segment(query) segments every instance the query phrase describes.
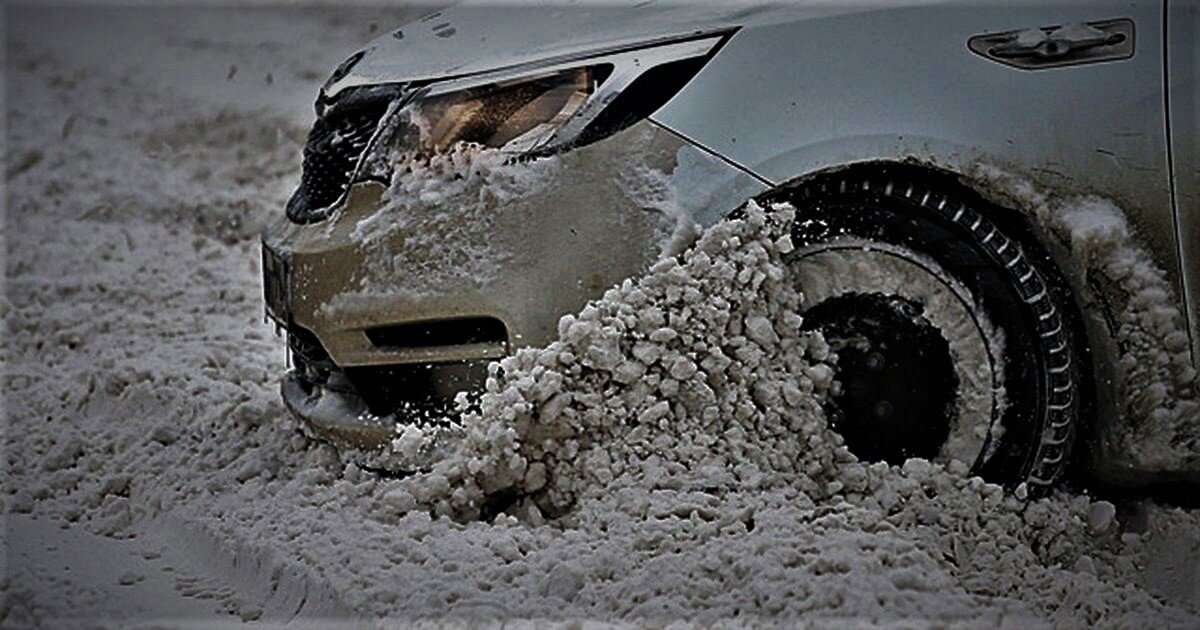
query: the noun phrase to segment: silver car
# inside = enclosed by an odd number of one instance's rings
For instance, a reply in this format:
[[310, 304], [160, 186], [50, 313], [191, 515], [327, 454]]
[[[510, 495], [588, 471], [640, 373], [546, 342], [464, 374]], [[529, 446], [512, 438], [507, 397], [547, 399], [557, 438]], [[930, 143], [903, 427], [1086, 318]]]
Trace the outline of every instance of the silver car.
[[1053, 486], [1074, 466], [1114, 484], [1200, 479], [1200, 425], [1195, 358], [1200, 351], [1200, 163], [1196, 160], [1198, 3], [1172, 0], [1147, 2], [967, 3], [790, 3], [783, 6], [639, 4], [582, 8], [458, 6], [400, 27], [347, 58], [316, 97], [317, 118], [304, 151], [302, 179], [283, 216], [263, 236], [266, 312], [287, 334], [293, 368], [282, 384], [286, 404], [317, 435], [341, 445], [382, 448], [412, 416], [408, 409], [477, 384], [486, 362], [555, 338], [557, 320], [662, 257], [677, 254], [699, 230], [737, 213], [746, 203], [794, 206], [792, 268], [807, 297], [803, 318], [837, 350], [837, 390], [826, 406], [832, 423], [859, 457], [899, 462], [909, 457], [961, 461], [987, 479], [1036, 491]]

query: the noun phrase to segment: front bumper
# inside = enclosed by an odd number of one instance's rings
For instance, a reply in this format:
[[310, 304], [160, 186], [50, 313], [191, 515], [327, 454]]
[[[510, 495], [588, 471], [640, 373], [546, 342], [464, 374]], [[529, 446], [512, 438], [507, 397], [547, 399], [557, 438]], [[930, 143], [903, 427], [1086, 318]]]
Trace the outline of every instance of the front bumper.
[[290, 332], [310, 338], [336, 370], [344, 371], [360, 396], [321, 392], [323, 385], [293, 375], [285, 379], [283, 395], [289, 409], [321, 436], [344, 445], [371, 446], [383, 443], [397, 430], [393, 411], [372, 403], [372, 394], [388, 382], [365, 377], [396, 366], [487, 361], [501, 358], [520, 346], [544, 346], [556, 336], [558, 320], [681, 246], [682, 226], [711, 223], [763, 189], [757, 180], [645, 120], [607, 139], [555, 157], [524, 164], [459, 165], [459, 170], [410, 175], [386, 189], [379, 183], [355, 184], [343, 205], [324, 221], [303, 225], [280, 219], [264, 235], [264, 284], [268, 315]]
[[381, 417], [372, 413], [362, 398], [352, 391], [342, 391], [313, 383], [300, 371], [294, 369], [285, 375], [281, 388], [282, 397], [289, 411], [300, 420], [310, 434], [339, 448], [355, 449], [358, 456], [355, 461], [361, 466], [397, 473], [411, 473], [429, 470], [458, 447], [466, 435], [459, 424], [446, 422], [419, 422], [410, 417], [401, 418], [396, 414]]
[[353, 392], [338, 392], [309, 381], [298, 371], [293, 370], [284, 375], [281, 385], [282, 398], [288, 410], [320, 438], [339, 445], [370, 448], [387, 443], [393, 436], [395, 423], [392, 418], [376, 416], [370, 412], [362, 398]]

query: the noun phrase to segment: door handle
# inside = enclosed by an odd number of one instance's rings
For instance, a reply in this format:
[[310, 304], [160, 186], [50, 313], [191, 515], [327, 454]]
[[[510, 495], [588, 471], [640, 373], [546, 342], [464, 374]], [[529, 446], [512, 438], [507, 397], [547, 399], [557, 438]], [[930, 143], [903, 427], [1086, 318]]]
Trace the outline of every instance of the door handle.
[[1103, 46], [1112, 46], [1122, 43], [1127, 37], [1121, 32], [1108, 33], [1089, 25], [1080, 23], [1067, 25], [1048, 33], [1040, 28], [1028, 29], [1013, 36], [1010, 41], [995, 45], [988, 52], [993, 56], [1010, 58], [1034, 56], [1044, 59], [1059, 59], [1080, 52]]
[[1120, 19], [1086, 23], [1077, 23], [1047, 27], [1033, 28], [974, 36], [968, 42], [969, 49], [985, 58], [1018, 68], [1031, 70], [1129, 58], [1133, 56], [1134, 25], [1131, 19]]

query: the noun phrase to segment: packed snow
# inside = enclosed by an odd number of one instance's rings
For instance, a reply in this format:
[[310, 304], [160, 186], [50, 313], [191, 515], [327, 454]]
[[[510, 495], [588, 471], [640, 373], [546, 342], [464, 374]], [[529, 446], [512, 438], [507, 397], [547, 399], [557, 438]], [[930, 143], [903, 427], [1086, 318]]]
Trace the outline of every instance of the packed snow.
[[994, 166], [980, 166], [979, 175], [1015, 203], [1032, 210], [1042, 226], [1065, 245], [1076, 262], [1077, 283], [1103, 286], [1110, 305], [1092, 304], [1093, 310], [1107, 309], [1119, 348], [1108, 389], [1128, 417], [1142, 419], [1138, 422], [1119, 423], [1108, 437], [1116, 451], [1130, 454], [1139, 467], [1148, 470], [1179, 470], [1200, 471], [1200, 379], [1192, 365], [1184, 315], [1174, 288], [1163, 271], [1138, 241], [1126, 217], [1112, 201], [1092, 196], [1053, 197], [1036, 186]]
[[[923, 314], [947, 341], [958, 384], [958, 397], [951, 432], [937, 459], [942, 462], [956, 459], [970, 466], [980, 454], [990, 433], [997, 445], [1005, 428], [991, 419], [1004, 413], [1006, 401], [1003, 364], [1004, 348], [1003, 333], [976, 304], [974, 296], [929, 258], [882, 244], [843, 239], [814, 247], [796, 256], [788, 267], [809, 303], [816, 304], [830, 297], [852, 292], [897, 295], [923, 306]], [[924, 270], [936, 270], [937, 278]]]
[[[967, 474], [964, 463], [911, 460], [901, 466], [858, 462], [829, 428], [819, 405], [833, 384], [832, 354], [819, 335], [799, 332], [806, 288], [788, 268], [787, 208], [750, 208], [744, 219], [715, 225], [684, 249], [560, 321], [556, 340], [496, 363], [477, 408], [462, 417], [463, 441], [426, 472], [398, 479], [371, 473], [303, 434], [278, 401], [284, 344], [262, 318], [256, 233], [281, 210], [296, 180], [311, 96], [332, 67], [369, 35], [422, 13], [374, 8], [11, 8], [6, 8], [6, 132], [4, 470], [0, 485], [6, 532], [0, 626], [372, 625], [486, 621], [841, 624], [903, 626], [1102, 626], [1195, 627], [1200, 624], [1200, 513], [1147, 500], [1104, 500], [1065, 491], [1029, 503]], [[1154, 282], [1133, 283], [1128, 338], [1152, 349], [1150, 334], [1166, 332], [1160, 357], [1128, 372], [1133, 386], [1163, 384], [1140, 401], [1174, 428], [1189, 411], [1177, 340], [1178, 310]], [[1042, 200], [1064, 228], [1083, 213], [1099, 214], [1077, 254], [1105, 268], [1156, 278], [1148, 258], [1122, 253], [1128, 234], [1118, 208], [1103, 200]], [[414, 429], [397, 435], [398, 451], [420, 449], [424, 435]]]

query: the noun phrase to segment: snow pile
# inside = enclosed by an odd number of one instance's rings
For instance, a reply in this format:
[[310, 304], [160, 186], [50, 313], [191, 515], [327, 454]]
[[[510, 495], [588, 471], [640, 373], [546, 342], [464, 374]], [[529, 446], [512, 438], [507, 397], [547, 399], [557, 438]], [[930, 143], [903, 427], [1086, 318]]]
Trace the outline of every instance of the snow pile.
[[811, 448], [810, 443], [837, 441], [826, 429], [817, 404], [833, 379], [826, 346], [819, 336], [800, 333], [799, 294], [791, 285], [779, 255], [790, 250], [790, 238], [777, 227], [790, 221], [790, 211], [782, 211], [769, 222], [763, 210], [752, 206], [745, 220], [726, 223], [709, 230], [680, 260], [665, 258], [636, 282], [628, 281], [559, 323], [559, 340], [542, 349], [525, 349], [495, 365], [480, 404], [483, 412], [466, 416], [466, 450], [460, 457], [439, 463], [432, 474], [413, 480], [415, 497], [441, 514], [476, 514], [488, 496], [502, 494], [535, 495], [533, 504], [551, 514], [561, 514], [586, 490], [636, 480], [718, 488], [761, 483], [767, 471], [780, 480], [795, 479], [808, 493], [825, 494], [821, 476], [835, 457], [850, 458], [845, 450]]
[[[564, 537], [556, 551], [583, 545], [587, 553], [568, 553], [548, 566], [539, 593], [603, 615], [712, 619], [740, 614], [881, 620], [898, 607], [913, 614], [965, 620], [962, 606], [997, 622], [1036, 623], [1035, 615], [1056, 623], [1130, 622], [1149, 610], [1181, 624], [1188, 615], [1162, 607], [1134, 586], [1128, 555], [1144, 548], [1140, 537], [1121, 534], [1111, 504], [1065, 495], [1028, 504], [977, 478], [969, 478], [961, 461], [944, 466], [911, 459], [902, 467], [857, 462], [825, 424], [817, 403], [831, 380], [822, 339], [799, 333], [799, 295], [779, 257], [791, 248], [776, 228], [791, 218], [786, 208], [770, 217], [752, 205], [745, 219], [713, 227], [681, 261], [665, 260], [640, 279], [615, 288], [576, 316], [563, 317], [559, 339], [543, 349], [525, 350], [497, 366], [479, 414], [467, 418], [468, 445], [427, 474], [386, 484], [377, 516], [392, 512], [401, 531], [447, 528], [445, 519], [428, 520], [427, 512], [465, 519], [501, 508], [518, 519], [501, 514], [489, 526], [494, 533], [556, 517], [548, 526]], [[510, 612], [499, 601], [460, 585], [444, 613], [489, 617]], [[487, 546], [509, 562], [549, 554], [551, 549], [501, 548], [464, 533], [467, 547]]]

